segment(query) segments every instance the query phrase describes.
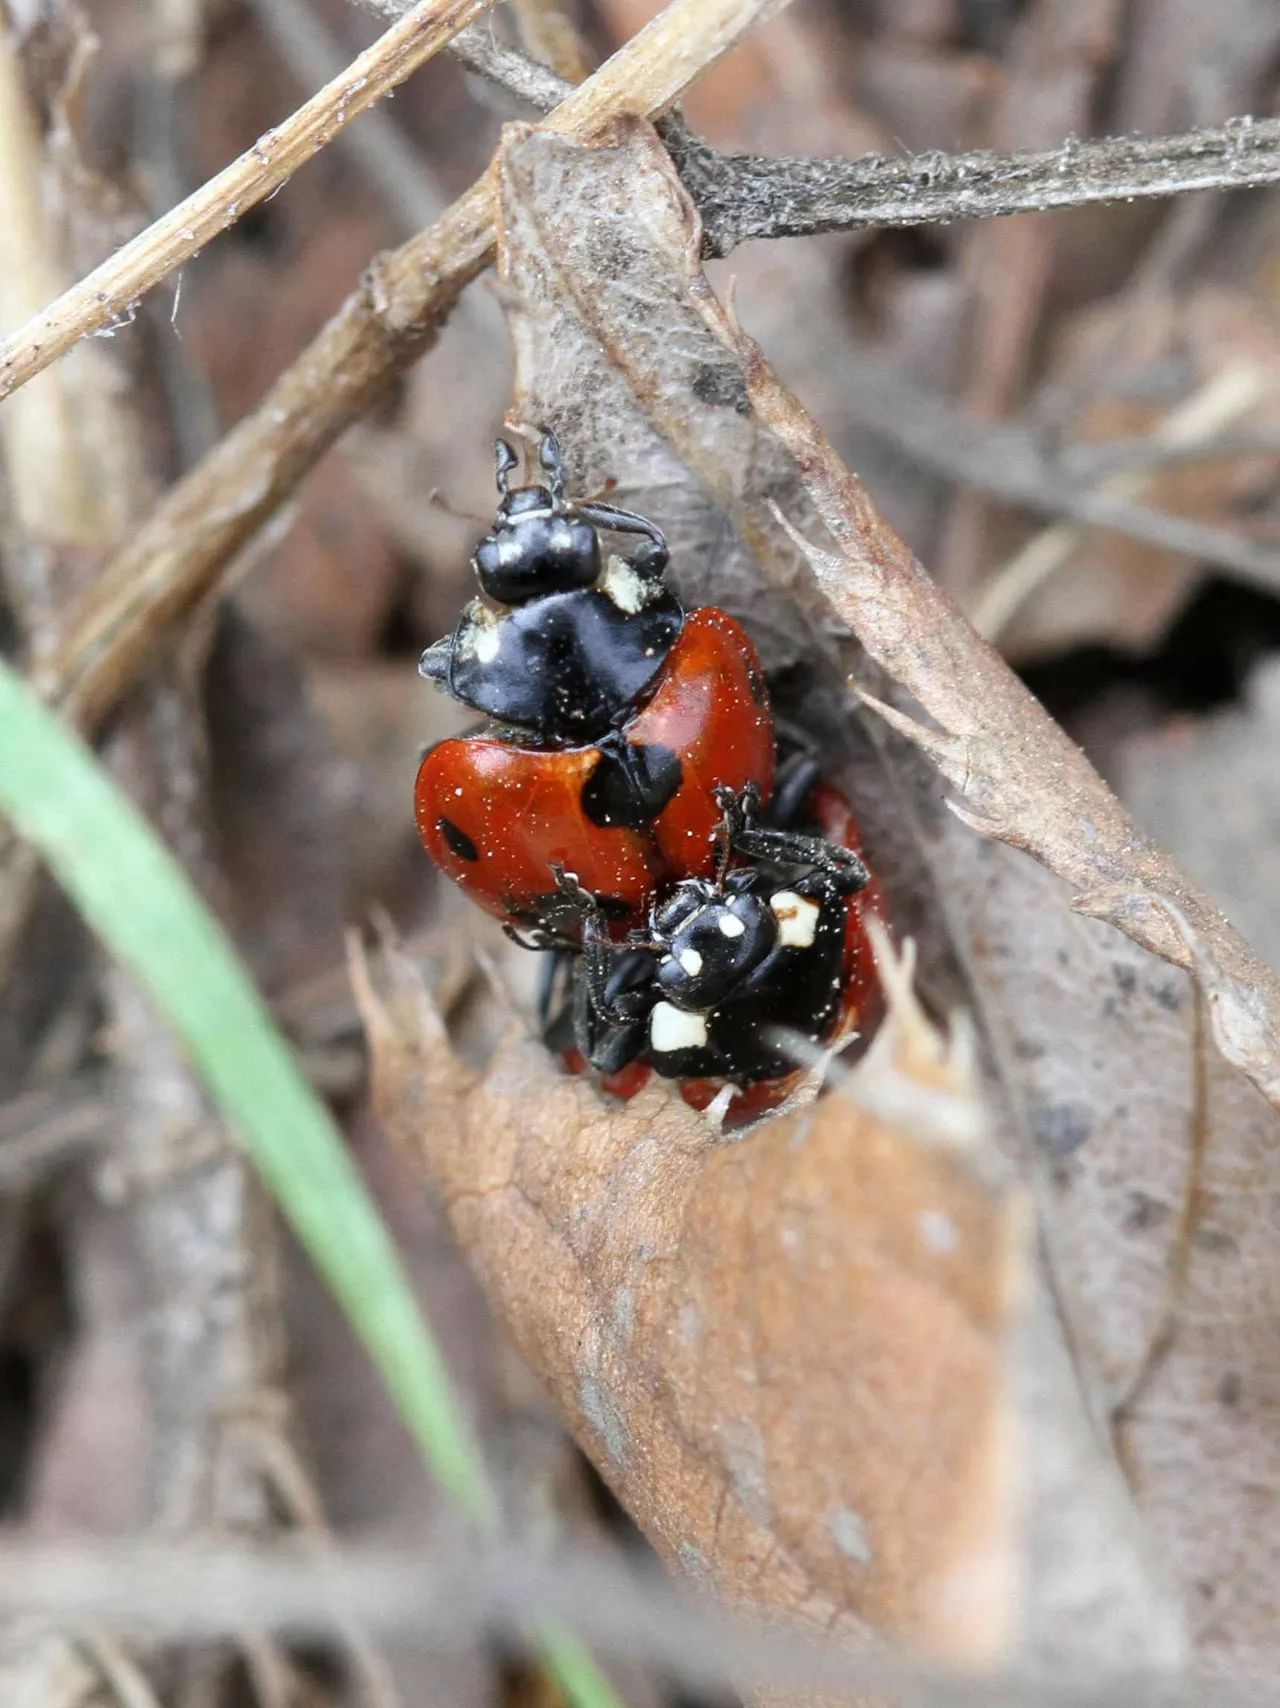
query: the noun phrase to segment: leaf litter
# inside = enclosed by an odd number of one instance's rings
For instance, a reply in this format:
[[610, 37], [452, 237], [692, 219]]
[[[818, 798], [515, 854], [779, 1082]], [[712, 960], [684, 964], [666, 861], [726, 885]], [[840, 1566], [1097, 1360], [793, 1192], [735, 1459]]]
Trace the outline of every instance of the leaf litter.
[[[900, 977], [884, 1038], [833, 1094], [730, 1143], [658, 1089], [623, 1108], [562, 1077], [517, 1017], [482, 1073], [461, 1065], [410, 966], [390, 955], [391, 999], [365, 994], [383, 1113], [434, 1178], [485, 1284], [559, 1409], [626, 1506], [667, 1557], [732, 1600], [838, 1632], [890, 1634], [948, 1658], [1168, 1672], [1195, 1656], [1206, 1674], [1259, 1679], [1277, 1668], [1273, 1486], [1275, 1108], [1212, 1045], [1275, 1094], [1275, 982], [1217, 911], [1134, 826], [1082, 756], [929, 581], [715, 297], [699, 268], [696, 219], [651, 128], [624, 120], [595, 148], [509, 126], [500, 156], [500, 286], [517, 354], [515, 426], [558, 431], [578, 490], [600, 489], [662, 521], [683, 595], [741, 613], [858, 803], [900, 934], [917, 941], [925, 1010], [972, 1016], [976, 1054], [950, 1053]], [[978, 1152], [961, 1160], [906, 1123], [878, 1122], [857, 1087], [924, 1036], [982, 1113]], [[842, 691], [851, 667], [868, 711]], [[977, 1269], [942, 1261], [980, 1249]]]

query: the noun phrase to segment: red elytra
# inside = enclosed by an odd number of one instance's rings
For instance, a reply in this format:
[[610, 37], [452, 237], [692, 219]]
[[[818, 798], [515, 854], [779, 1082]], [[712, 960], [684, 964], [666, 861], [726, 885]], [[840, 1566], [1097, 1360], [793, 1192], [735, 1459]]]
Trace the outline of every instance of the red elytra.
[[422, 842], [435, 863], [481, 907], [514, 925], [536, 922], [552, 893], [551, 865], [560, 863], [606, 906], [618, 934], [643, 922], [654, 894], [687, 877], [712, 875], [722, 814], [714, 793], [721, 785], [738, 791], [753, 783], [766, 803], [772, 792], [775, 763], [774, 728], [758, 656], [745, 632], [731, 616], [715, 607], [690, 613], [648, 700], [621, 726], [621, 736], [634, 747], [664, 749], [678, 757], [682, 773], [675, 792], [651, 822], [637, 826], [603, 825], [589, 818], [582, 795], [601, 761], [600, 747], [533, 748], [483, 732], [441, 742], [426, 754], [416, 780], [416, 818]]
[[[863, 1043], [870, 1040], [883, 1010], [883, 996], [866, 921], [873, 917], [888, 925], [886, 901], [880, 882], [874, 875], [866, 888], [848, 898], [845, 935], [844, 998], [840, 1014], [824, 1038], [813, 1041], [826, 1047], [857, 1030]], [[780, 1105], [804, 1078], [804, 1067], [782, 1079], [759, 1082], [737, 1091], [730, 1100], [723, 1118], [724, 1128], [733, 1129], [755, 1120]], [[849, 802], [836, 787], [819, 782], [810, 800], [821, 834], [830, 841], [861, 854], [860, 832]], [[647, 1063], [633, 1062], [615, 1074], [598, 1076], [601, 1089], [625, 1102], [638, 1094], [654, 1075]], [[724, 1089], [725, 1081], [704, 1079], [678, 1081], [679, 1092], [691, 1108], [706, 1109]], [[571, 1048], [561, 1055], [565, 1068], [575, 1076], [587, 1070], [581, 1052]]]

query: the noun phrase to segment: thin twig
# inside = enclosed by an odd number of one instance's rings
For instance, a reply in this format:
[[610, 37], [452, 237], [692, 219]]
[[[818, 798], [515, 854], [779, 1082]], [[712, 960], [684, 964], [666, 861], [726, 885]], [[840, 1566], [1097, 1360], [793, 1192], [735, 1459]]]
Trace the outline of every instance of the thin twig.
[[[49, 245], [40, 193], [43, 158], [37, 121], [26, 93], [13, 30], [0, 8], [0, 326], [34, 314], [64, 283]], [[15, 527], [62, 540], [79, 540], [85, 534], [85, 475], [71, 426], [75, 418], [74, 400], [67, 395], [66, 376], [50, 376], [18, 404], [0, 414], [0, 440]], [[45, 604], [48, 592], [29, 583], [14, 591], [18, 603]]]
[[[666, 122], [663, 137], [703, 220], [705, 254], [721, 256], [743, 241], [884, 226], [902, 226], [1078, 207], [1101, 202], [1170, 196], [1190, 191], [1256, 187], [1280, 181], [1280, 120], [1237, 117], [1219, 126], [1159, 137], [1066, 141], [1054, 150], [1003, 155], [984, 150], [957, 156], [935, 151], [898, 160], [872, 155], [851, 159], [812, 159], [722, 154], [675, 119]], [[472, 69], [538, 109], [546, 111], [563, 96], [564, 80], [518, 51], [498, 43], [487, 30], [471, 28], [456, 39], [451, 50]]]
[[0, 1194], [8, 1194], [40, 1184], [108, 1141], [115, 1133], [111, 1109], [104, 1097], [102, 1075], [85, 1073], [61, 1088], [27, 1093], [14, 1100], [0, 1104]]
[[1211, 564], [1240, 581], [1274, 594], [1280, 591], [1280, 548], [1252, 541], [1239, 533], [1139, 504], [1104, 487], [1091, 486], [1040, 453], [1026, 427], [979, 422], [947, 400], [911, 381], [868, 352], [858, 351], [851, 395], [862, 425], [937, 472], [1037, 514], [1083, 526], [1100, 528]]
[[[324, 1567], [341, 1557], [320, 1498], [292, 1444], [275, 1428], [262, 1426], [260, 1420], [252, 1420], [240, 1430], [239, 1448], [254, 1460], [259, 1475], [288, 1516], [305, 1557]], [[362, 1679], [362, 1695], [367, 1708], [398, 1708], [401, 1699], [388, 1666], [374, 1646], [360, 1620], [351, 1617], [339, 1608], [334, 1622], [348, 1649], [350, 1664]]]
[[90, 1630], [78, 1635], [76, 1645], [86, 1654], [109, 1687], [119, 1708], [160, 1708], [160, 1702], [143, 1672], [114, 1638], [103, 1632]]
[[[429, 230], [375, 262], [358, 288], [251, 414], [175, 487], [105, 572], [65, 646], [38, 678], [39, 685], [63, 712], [90, 729], [117, 703], [164, 637], [211, 591], [244, 543], [288, 499], [334, 441], [432, 341], [461, 291], [494, 257], [491, 176], [486, 173]], [[560, 133], [595, 136], [621, 113], [661, 113], [750, 29], [782, 9], [787, 0], [675, 0], [569, 96], [544, 123]]]
[[543, 113], [548, 113], [569, 96], [575, 84], [526, 54], [499, 41], [489, 25], [470, 25], [458, 35], [450, 45], [449, 52], [470, 70]]
[[1190, 442], [1169, 443], [1149, 436], [1126, 436], [1064, 445], [1056, 458], [1059, 465], [1071, 479], [1096, 483], [1121, 470], [1164, 470], [1174, 466], [1232, 459], [1280, 458], [1280, 431], [1260, 427], [1230, 429]]
[[765, 156], [721, 156], [702, 142], [675, 160], [703, 218], [706, 253], [720, 256], [746, 240], [886, 226], [907, 226], [1077, 207], [1104, 202], [1168, 196], [1194, 191], [1260, 186], [1280, 181], [1280, 120], [1255, 121], [1244, 116], [1217, 127], [1160, 137], [1068, 141], [1049, 151], [1001, 155], [985, 151], [961, 155], [930, 153], [898, 161], [871, 155], [857, 159], [776, 159]]
[[[422, 153], [414, 147], [386, 109], [375, 109], [365, 116], [362, 123], [342, 129], [338, 139], [383, 202], [400, 232], [405, 236], [437, 219], [447, 204]], [[317, 7], [304, 0], [253, 0], [254, 11], [265, 33], [303, 89], [331, 85], [349, 56], [324, 23]]]
[[393, 89], [489, 5], [493, 0], [422, 0], [284, 123], [260, 136], [252, 147], [0, 344], [0, 399], [4, 398], [86, 336], [131, 314], [142, 296], [285, 182], [349, 123]]
[[291, 1637], [330, 1638], [340, 1611], [375, 1633], [398, 1634], [442, 1652], [488, 1633], [525, 1641], [531, 1623], [544, 1617], [564, 1624], [604, 1652], [647, 1657], [704, 1696], [745, 1678], [774, 1692], [864, 1700], [868, 1691], [939, 1708], [1097, 1708], [1123, 1701], [1134, 1708], [1204, 1708], [1238, 1701], [1227, 1681], [1217, 1697], [1150, 1669], [1119, 1678], [1096, 1675], [1086, 1663], [1073, 1681], [1010, 1671], [1001, 1674], [958, 1672], [872, 1641], [853, 1648], [837, 1640], [824, 1642], [797, 1623], [762, 1623], [719, 1607], [704, 1596], [692, 1602], [656, 1571], [611, 1551], [549, 1554], [514, 1543], [478, 1548], [474, 1539], [445, 1535], [425, 1537], [412, 1553], [350, 1547], [325, 1561], [307, 1560], [290, 1547], [168, 1546], [147, 1542], [10, 1543], [0, 1554], [0, 1610], [192, 1639], [233, 1637], [247, 1627]]

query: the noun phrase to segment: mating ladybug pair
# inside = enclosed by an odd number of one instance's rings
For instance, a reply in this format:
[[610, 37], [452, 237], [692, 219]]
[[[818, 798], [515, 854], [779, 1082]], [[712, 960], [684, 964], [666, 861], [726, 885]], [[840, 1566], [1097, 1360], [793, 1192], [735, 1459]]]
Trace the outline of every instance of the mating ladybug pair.
[[[415, 801], [419, 833], [432, 859], [522, 945], [551, 952], [543, 1006], [545, 1034], [573, 1065], [594, 1067], [608, 1088], [629, 1096], [653, 1072], [679, 1081], [685, 1098], [701, 1108], [730, 1085], [729, 1120], [742, 1120], [780, 1101], [797, 1077], [796, 1042], [823, 1043], [867, 1022], [878, 995], [863, 910], [877, 907], [849, 807], [802, 751], [778, 763], [775, 727], [760, 661], [740, 624], [716, 607], [686, 611], [662, 578], [669, 558], [663, 534], [650, 521], [605, 503], [567, 501], [562, 460], [553, 434], [544, 433], [538, 451], [546, 484], [510, 489], [516, 456], [503, 440], [495, 446], [499, 510], [472, 558], [482, 595], [467, 606], [452, 634], [424, 653], [421, 672], [491, 720], [482, 730], [433, 746], [419, 769]], [[603, 534], [640, 536], [629, 556], [606, 549]]]

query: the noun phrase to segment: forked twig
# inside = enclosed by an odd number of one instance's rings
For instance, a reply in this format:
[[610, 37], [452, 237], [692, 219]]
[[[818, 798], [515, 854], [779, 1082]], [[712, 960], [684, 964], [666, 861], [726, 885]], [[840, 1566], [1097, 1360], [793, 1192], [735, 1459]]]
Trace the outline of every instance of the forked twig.
[[279, 187], [362, 112], [386, 95], [491, 4], [493, 0], [421, 0], [279, 127], [264, 133], [240, 156], [8, 337], [0, 348], [0, 399], [4, 398], [85, 337], [131, 312], [138, 299]]

